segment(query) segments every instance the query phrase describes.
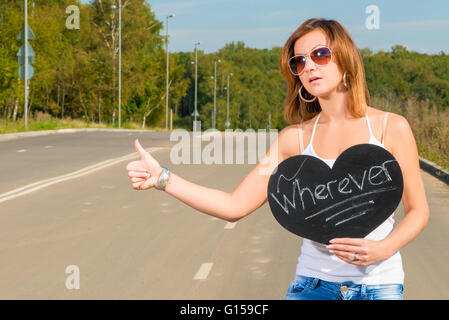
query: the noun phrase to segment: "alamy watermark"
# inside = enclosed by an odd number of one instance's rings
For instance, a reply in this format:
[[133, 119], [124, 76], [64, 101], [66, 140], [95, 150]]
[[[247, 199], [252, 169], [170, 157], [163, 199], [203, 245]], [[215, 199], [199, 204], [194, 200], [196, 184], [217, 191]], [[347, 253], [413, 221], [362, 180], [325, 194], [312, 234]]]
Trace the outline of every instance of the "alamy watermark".
[[70, 275], [66, 278], [65, 285], [68, 290], [79, 289], [80, 289], [80, 270], [78, 266], [76, 265], [70, 265], [66, 267], [65, 273]]
[[80, 10], [78, 6], [74, 5], [71, 5], [66, 8], [66, 14], [70, 14], [69, 15], [66, 20], [65, 24], [67, 29], [72, 30], [76, 29], [79, 30], [80, 28]]
[[378, 6], [376, 5], [368, 5], [365, 9], [365, 13], [370, 15], [366, 18], [365, 22], [365, 26], [368, 30], [379, 29], [380, 29], [380, 11]]
[[[268, 132], [264, 129], [255, 130], [250, 128], [244, 131], [240, 129], [233, 130], [227, 129], [223, 132], [213, 129], [207, 129], [205, 132], [197, 131], [190, 132], [183, 129], [177, 129], [171, 132], [170, 140], [179, 142], [173, 146], [170, 151], [170, 159], [171, 163], [176, 165], [183, 164], [253, 164], [260, 162], [259, 169], [259, 174], [264, 175], [271, 175], [278, 164], [278, 150], [277, 143], [278, 131], [272, 129]], [[267, 155], [267, 139], [269, 139], [269, 152]], [[202, 142], [208, 142], [205, 146]], [[244, 161], [246, 156], [247, 162]]]

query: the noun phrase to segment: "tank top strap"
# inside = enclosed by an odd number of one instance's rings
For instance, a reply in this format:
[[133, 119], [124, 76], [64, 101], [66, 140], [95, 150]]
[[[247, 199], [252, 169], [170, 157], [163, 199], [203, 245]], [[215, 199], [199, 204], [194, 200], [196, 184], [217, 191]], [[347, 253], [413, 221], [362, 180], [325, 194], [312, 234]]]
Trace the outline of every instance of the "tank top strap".
[[374, 137], [370, 124], [368, 116], [368, 114], [367, 112], [365, 117], [367, 122], [367, 123], [370, 135], [370, 139], [372, 139]]
[[309, 145], [312, 145], [313, 140], [317, 124], [321, 114], [321, 111], [318, 115], [318, 116], [314, 124], [313, 130], [312, 133], [310, 140]]

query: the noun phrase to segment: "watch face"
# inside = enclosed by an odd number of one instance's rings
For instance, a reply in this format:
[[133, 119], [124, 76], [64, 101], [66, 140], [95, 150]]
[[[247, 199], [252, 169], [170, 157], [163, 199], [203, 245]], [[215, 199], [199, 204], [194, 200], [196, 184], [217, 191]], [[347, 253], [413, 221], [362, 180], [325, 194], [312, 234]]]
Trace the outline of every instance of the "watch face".
[[162, 167], [162, 171], [158, 180], [155, 186], [155, 188], [160, 190], [164, 190], [168, 182], [170, 172], [168, 168], [164, 167]]

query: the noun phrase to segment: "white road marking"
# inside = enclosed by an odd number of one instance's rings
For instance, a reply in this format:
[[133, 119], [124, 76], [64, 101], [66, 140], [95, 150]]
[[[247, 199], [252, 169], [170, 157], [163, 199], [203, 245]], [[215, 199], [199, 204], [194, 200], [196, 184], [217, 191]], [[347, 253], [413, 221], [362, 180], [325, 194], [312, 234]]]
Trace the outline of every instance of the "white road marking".
[[193, 279], [196, 280], [203, 280], [207, 279], [207, 277], [213, 265], [214, 264], [209, 262], [207, 263], [203, 263], [200, 267], [198, 271], [195, 275]]
[[22, 150], [17, 150], [18, 153], [21, 153], [26, 152], [26, 149], [20, 149]]
[[[10, 191], [2, 194], [0, 194], [0, 203], [9, 200], [19, 197], [55, 184], [61, 182], [77, 178], [111, 166], [124, 161], [128, 161], [135, 158], [140, 156], [135, 152], [118, 158], [110, 159], [88, 167], [75, 171], [71, 173], [47, 179], [36, 182]], [[147, 149], [147, 151], [150, 152], [166, 148], [160, 147], [155, 147]]]
[[231, 223], [232, 222], [227, 222], [224, 228], [225, 229], [234, 229], [235, 226], [237, 222]]

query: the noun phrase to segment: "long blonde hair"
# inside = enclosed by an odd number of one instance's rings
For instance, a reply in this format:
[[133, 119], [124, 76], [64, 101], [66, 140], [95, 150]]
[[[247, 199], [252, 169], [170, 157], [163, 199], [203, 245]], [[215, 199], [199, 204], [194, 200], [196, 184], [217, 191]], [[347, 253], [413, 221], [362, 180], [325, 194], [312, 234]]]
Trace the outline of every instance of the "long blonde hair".
[[[299, 78], [291, 73], [288, 66], [288, 59], [294, 55], [294, 45], [297, 39], [309, 32], [316, 29], [320, 29], [326, 34], [329, 41], [329, 46], [338, 65], [341, 69], [342, 73], [346, 72], [346, 80], [349, 96], [348, 109], [354, 117], [360, 117], [365, 116], [367, 107], [370, 103], [370, 96], [366, 82], [364, 68], [360, 54], [354, 42], [346, 29], [338, 21], [318, 18], [312, 18], [301, 24], [292, 34], [288, 39], [283, 48], [280, 59], [280, 69], [287, 83], [288, 88], [287, 92], [287, 96], [284, 103], [284, 119], [290, 124], [303, 122], [312, 118], [322, 110], [317, 97], [314, 102], [306, 102], [299, 98], [299, 90], [302, 84]], [[303, 90], [303, 98], [310, 99], [305, 93], [304, 87]]]

